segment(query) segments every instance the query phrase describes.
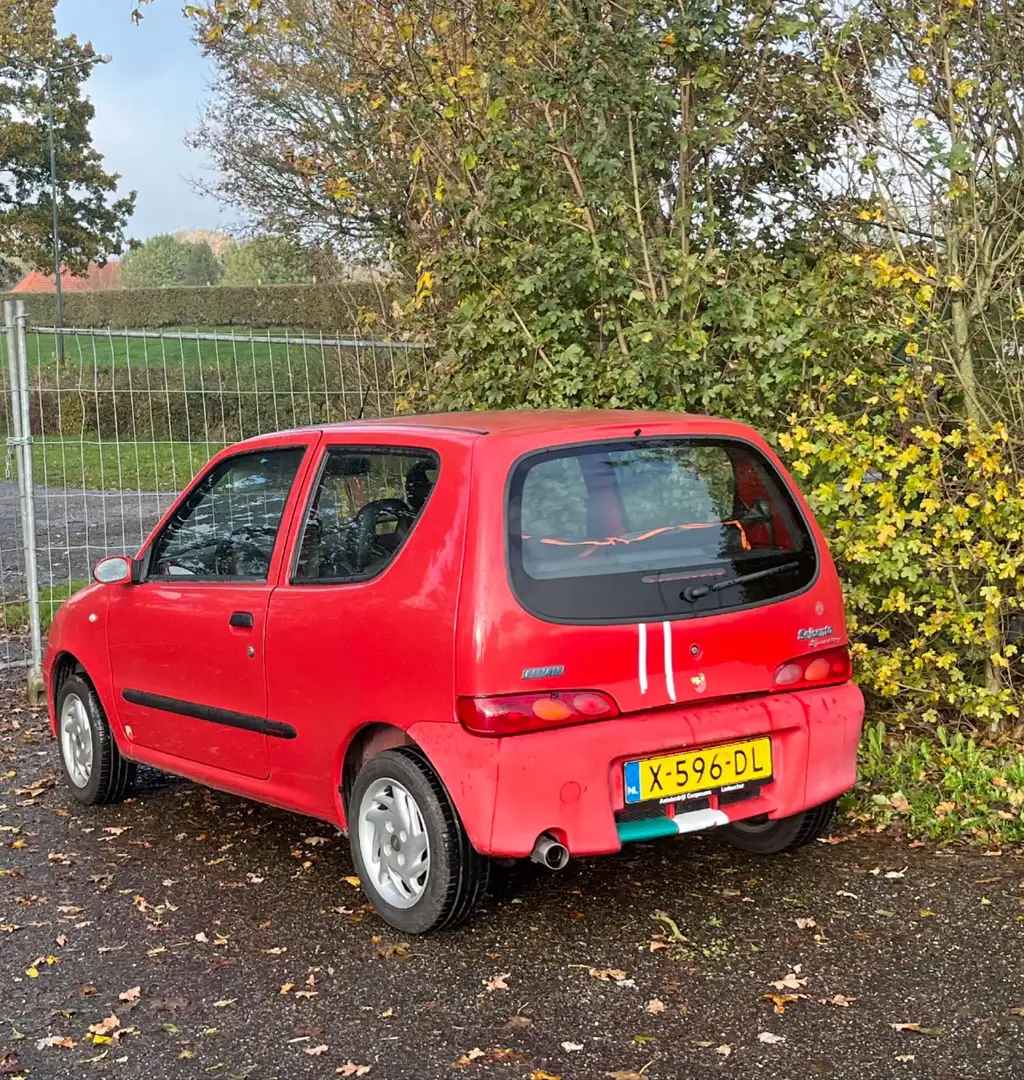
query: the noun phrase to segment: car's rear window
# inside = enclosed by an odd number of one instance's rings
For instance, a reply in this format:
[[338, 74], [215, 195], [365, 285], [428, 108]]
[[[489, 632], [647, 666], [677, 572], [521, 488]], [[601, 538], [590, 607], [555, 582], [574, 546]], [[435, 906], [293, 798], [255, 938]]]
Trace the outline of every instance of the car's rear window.
[[771, 601], [800, 591], [814, 580], [818, 562], [808, 528], [785, 483], [764, 456], [752, 446], [736, 440], [679, 438], [597, 443], [560, 448], [530, 456], [517, 464], [511, 477], [508, 502], [509, 555], [513, 587], [522, 605], [541, 617], [568, 622], [611, 622], [705, 614]]

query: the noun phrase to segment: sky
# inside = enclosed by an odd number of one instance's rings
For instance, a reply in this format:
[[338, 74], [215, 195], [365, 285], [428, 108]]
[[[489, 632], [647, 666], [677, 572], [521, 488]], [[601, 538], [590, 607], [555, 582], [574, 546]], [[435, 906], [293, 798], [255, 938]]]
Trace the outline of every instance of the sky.
[[144, 9], [145, 17], [138, 27], [130, 21], [131, 0], [60, 0], [57, 9], [58, 32], [91, 41], [97, 53], [112, 55], [112, 62], [97, 67], [84, 90], [97, 111], [91, 127], [95, 149], [104, 155], [106, 169], [121, 174], [121, 188], [138, 191], [136, 210], [127, 230], [130, 238], [142, 240], [156, 234], [196, 227], [230, 227], [233, 218], [215, 202], [194, 192], [191, 180], [211, 176], [202, 154], [184, 146], [184, 135], [197, 126], [213, 71], [191, 40], [189, 23], [181, 14], [181, 0], [158, 0]]

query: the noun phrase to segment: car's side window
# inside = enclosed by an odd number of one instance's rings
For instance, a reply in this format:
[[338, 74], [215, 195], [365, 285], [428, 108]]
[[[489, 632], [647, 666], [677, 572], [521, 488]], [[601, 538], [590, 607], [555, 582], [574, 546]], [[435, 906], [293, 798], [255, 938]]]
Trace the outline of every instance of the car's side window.
[[153, 543], [148, 570], [148, 578], [183, 578], [267, 580], [272, 554], [285, 505], [305, 450], [303, 446], [247, 453], [228, 458], [213, 467], [182, 503]]
[[381, 571], [393, 559], [423, 509], [437, 479], [440, 459], [431, 451], [400, 448], [373, 448], [329, 447], [309, 506], [299, 546], [293, 582], [298, 584], [343, 582], [368, 579]]

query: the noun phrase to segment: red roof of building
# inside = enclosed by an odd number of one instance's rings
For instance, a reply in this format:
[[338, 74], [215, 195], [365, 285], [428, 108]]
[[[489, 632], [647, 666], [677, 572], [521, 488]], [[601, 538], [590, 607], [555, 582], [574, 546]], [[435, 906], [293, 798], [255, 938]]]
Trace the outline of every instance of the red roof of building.
[[[61, 280], [63, 293], [116, 289], [120, 287], [120, 262], [110, 262], [101, 267], [95, 263], [90, 263], [87, 275], [81, 276], [72, 273], [66, 269], [62, 269]], [[13, 293], [55, 293], [55, 275], [33, 271], [26, 275], [13, 289]]]

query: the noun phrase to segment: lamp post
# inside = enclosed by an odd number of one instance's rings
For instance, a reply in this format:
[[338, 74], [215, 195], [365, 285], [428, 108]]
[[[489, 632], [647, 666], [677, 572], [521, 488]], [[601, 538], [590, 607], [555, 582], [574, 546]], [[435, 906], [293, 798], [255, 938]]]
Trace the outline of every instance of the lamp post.
[[91, 65], [109, 63], [112, 58], [108, 55], [100, 55], [89, 59], [53, 66], [47, 63], [40, 64], [24, 60], [13, 60], [16, 65], [43, 73], [45, 79], [52, 204], [52, 238], [55, 273], [57, 352], [59, 363], [63, 365], [65, 356], [63, 332], [62, 260], [59, 233], [59, 216], [55, 136], [55, 114], [53, 96], [52, 78], [54, 74]]

